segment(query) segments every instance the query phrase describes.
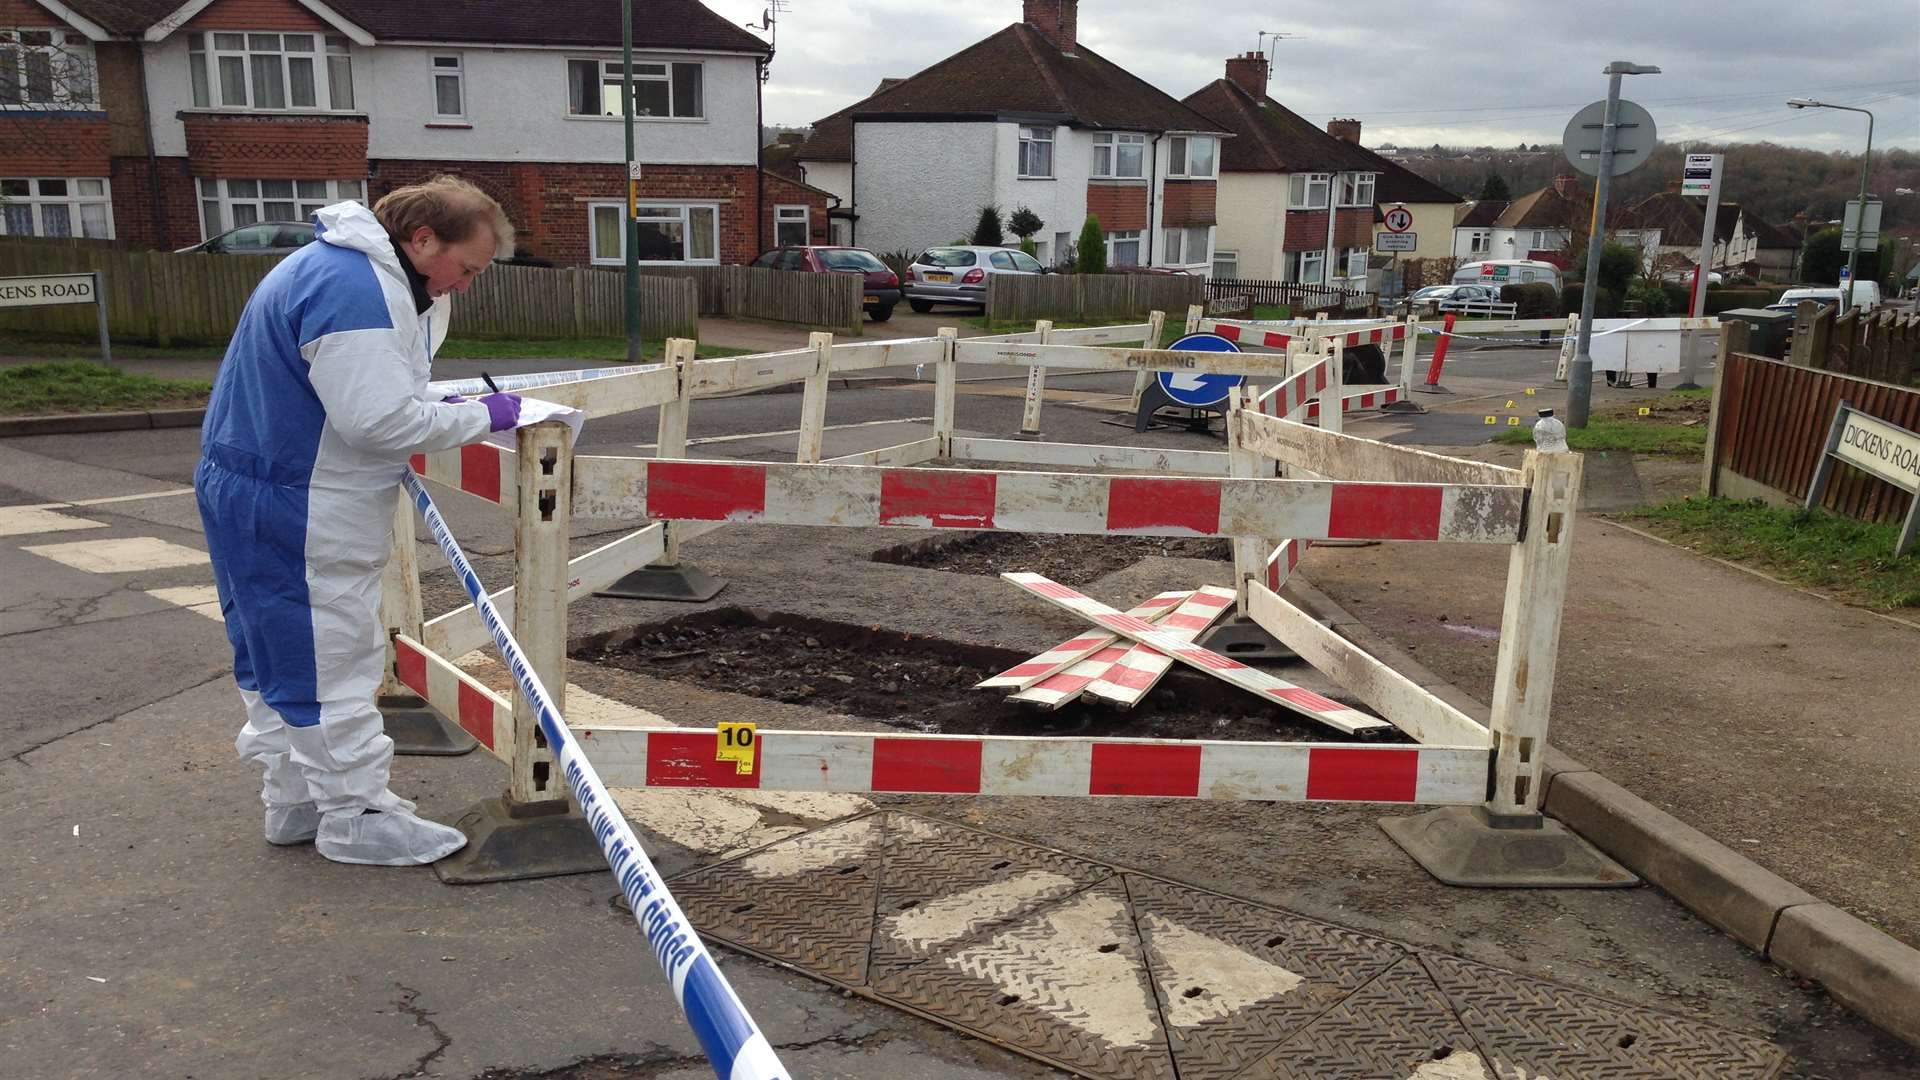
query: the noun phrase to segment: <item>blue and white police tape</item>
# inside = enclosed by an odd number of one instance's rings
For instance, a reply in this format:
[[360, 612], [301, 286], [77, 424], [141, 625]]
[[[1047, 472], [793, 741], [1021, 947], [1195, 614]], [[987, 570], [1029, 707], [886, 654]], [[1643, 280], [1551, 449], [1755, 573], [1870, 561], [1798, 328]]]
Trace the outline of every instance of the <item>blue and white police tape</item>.
[[665, 885], [515, 641], [423, 485], [410, 471], [402, 480], [433, 535], [479, 613], [526, 699], [533, 704], [539, 723], [633, 913], [719, 1080], [790, 1080], [789, 1075]]
[[547, 386], [595, 380], [659, 370], [666, 365], [656, 364], [594, 369], [586, 369], [496, 376], [491, 387], [481, 379], [431, 381], [428, 385], [428, 393], [441, 397], [453, 394], [472, 397], [494, 392], [521, 392]]

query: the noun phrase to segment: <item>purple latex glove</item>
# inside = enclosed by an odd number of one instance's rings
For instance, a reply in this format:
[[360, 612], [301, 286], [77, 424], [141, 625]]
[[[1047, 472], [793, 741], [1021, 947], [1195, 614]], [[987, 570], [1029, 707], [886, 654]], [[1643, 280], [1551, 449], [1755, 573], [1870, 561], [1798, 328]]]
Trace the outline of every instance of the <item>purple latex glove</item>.
[[483, 396], [479, 401], [487, 407], [490, 417], [490, 431], [497, 432], [512, 429], [517, 425], [521, 409], [521, 399], [519, 395], [503, 392]]
[[441, 399], [442, 403], [449, 404], [459, 404], [469, 400], [458, 394], [450, 394]]

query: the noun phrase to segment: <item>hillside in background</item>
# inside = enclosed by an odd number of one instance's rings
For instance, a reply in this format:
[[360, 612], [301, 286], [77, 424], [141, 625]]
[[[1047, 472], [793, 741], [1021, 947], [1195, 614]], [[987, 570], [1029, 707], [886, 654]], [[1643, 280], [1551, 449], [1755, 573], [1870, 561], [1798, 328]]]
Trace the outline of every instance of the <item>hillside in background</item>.
[[[1861, 155], [1827, 153], [1765, 143], [1703, 144], [1659, 144], [1650, 161], [1626, 176], [1616, 177], [1610, 204], [1623, 205], [1663, 190], [1680, 178], [1686, 153], [1722, 153], [1727, 156], [1723, 198], [1744, 205], [1771, 223], [1784, 224], [1802, 210], [1815, 222], [1840, 218], [1843, 204], [1858, 194]], [[1526, 149], [1404, 149], [1393, 160], [1464, 197], [1475, 198], [1489, 173], [1501, 176], [1515, 197], [1549, 184], [1555, 175], [1572, 171], [1557, 144], [1542, 144]], [[1920, 154], [1903, 150], [1876, 152], [1868, 190], [1884, 201], [1883, 229], [1920, 231]], [[1918, 194], [1896, 195], [1902, 187]]]

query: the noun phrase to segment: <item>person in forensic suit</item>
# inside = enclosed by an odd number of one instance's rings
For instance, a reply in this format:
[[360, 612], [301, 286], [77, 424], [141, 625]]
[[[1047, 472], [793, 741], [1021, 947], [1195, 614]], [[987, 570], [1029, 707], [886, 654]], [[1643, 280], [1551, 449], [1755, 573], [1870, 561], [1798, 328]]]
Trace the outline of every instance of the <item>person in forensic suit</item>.
[[465, 846], [463, 833], [416, 816], [415, 805], [388, 789], [392, 747], [375, 700], [388, 653], [378, 599], [399, 486], [411, 454], [453, 448], [520, 425], [522, 401], [511, 393], [443, 400], [427, 391], [429, 365], [447, 331], [451, 293], [464, 292], [493, 259], [512, 254], [513, 228], [496, 202], [469, 182], [445, 176], [390, 192], [371, 210], [351, 201], [329, 206], [315, 214], [317, 240], [277, 264], [250, 297], [220, 368], [205, 417], [195, 488], [247, 720], [235, 743], [241, 758], [264, 769], [265, 838], [276, 845], [314, 842], [321, 855], [338, 862], [387, 865], [429, 864]]

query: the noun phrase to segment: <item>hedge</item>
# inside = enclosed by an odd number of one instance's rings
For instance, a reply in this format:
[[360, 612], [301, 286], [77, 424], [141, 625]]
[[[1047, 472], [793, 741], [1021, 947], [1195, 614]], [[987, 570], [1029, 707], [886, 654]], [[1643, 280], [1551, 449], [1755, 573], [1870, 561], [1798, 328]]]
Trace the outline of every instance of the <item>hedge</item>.
[[1506, 284], [1500, 291], [1500, 302], [1516, 304], [1515, 319], [1552, 318], [1557, 312], [1558, 296], [1553, 286], [1546, 283]]
[[[1584, 285], [1576, 283], [1567, 286], [1561, 295], [1562, 314], [1576, 315], [1580, 313], [1582, 305]], [[1617, 298], [1611, 290], [1602, 287], [1596, 292], [1595, 314], [1596, 318], [1613, 318], [1617, 312]]]

